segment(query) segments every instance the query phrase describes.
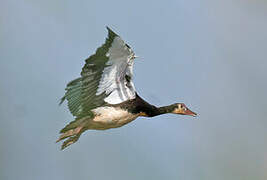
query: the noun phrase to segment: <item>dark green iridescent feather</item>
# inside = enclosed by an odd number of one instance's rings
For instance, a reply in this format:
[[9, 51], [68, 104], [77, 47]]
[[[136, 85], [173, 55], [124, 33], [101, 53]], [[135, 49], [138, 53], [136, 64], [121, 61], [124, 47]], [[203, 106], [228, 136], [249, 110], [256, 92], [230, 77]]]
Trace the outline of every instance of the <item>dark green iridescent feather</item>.
[[[101, 47], [97, 49], [96, 53], [85, 60], [86, 63], [83, 68], [81, 74], [83, 83], [82, 86], [82, 98], [83, 114], [85, 114], [92, 109], [101, 106], [105, 103], [103, 99], [107, 96], [107, 94], [103, 93], [97, 96], [96, 95], [97, 90], [102, 74], [103, 71], [106, 66], [106, 62], [108, 61], [108, 57], [106, 55], [110, 48], [114, 39], [117, 35], [112, 30], [107, 27], [108, 31], [108, 37], [105, 42]], [[94, 79], [91, 81], [87, 79], [89, 79]]]
[[101, 106], [105, 104], [104, 99], [108, 95], [104, 93], [96, 96], [97, 89], [104, 69], [107, 65], [106, 64], [109, 59], [106, 55], [110, 48], [114, 39], [117, 35], [112, 30], [107, 27], [108, 31], [108, 36], [104, 44], [96, 50], [96, 53], [85, 60], [85, 64], [83, 68], [82, 67], [81, 77], [69, 82], [66, 88], [66, 92], [64, 96], [61, 100], [60, 104], [66, 99], [67, 99], [70, 112], [79, 119], [86, 116], [92, 116], [91, 110], [97, 107]]
[[66, 89], [65, 87], [66, 92], [64, 96], [61, 100], [60, 104], [62, 104], [65, 99], [67, 99], [68, 103], [68, 107], [70, 111], [74, 116], [78, 116], [78, 113], [82, 111], [81, 101], [82, 85], [82, 78], [78, 78], [68, 83]]

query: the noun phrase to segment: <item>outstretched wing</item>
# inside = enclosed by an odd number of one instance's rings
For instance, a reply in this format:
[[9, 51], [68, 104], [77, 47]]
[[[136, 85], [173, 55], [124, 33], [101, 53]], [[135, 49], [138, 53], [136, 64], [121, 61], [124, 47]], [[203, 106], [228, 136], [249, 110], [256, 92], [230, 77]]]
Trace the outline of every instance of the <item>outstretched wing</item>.
[[134, 53], [128, 45], [115, 33], [107, 27], [108, 31], [108, 37], [105, 42], [101, 47], [97, 49], [96, 53], [85, 60], [86, 63], [83, 68], [81, 73], [81, 77], [73, 81], [68, 84], [66, 89], [67, 91], [65, 95], [61, 100], [67, 99], [69, 108], [71, 112], [74, 116], [78, 116], [82, 114], [90, 112], [91, 109], [104, 105], [105, 103], [112, 104], [117, 104], [135, 98], [135, 90], [134, 85], [132, 81], [133, 71], [133, 61], [135, 57]]

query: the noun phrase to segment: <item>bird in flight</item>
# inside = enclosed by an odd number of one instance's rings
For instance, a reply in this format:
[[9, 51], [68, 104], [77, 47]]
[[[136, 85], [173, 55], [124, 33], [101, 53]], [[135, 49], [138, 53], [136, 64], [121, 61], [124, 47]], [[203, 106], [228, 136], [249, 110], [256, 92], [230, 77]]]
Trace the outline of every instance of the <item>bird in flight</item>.
[[60, 104], [62, 104], [64, 100], [67, 100], [69, 110], [75, 118], [75, 120], [71, 122], [60, 131], [60, 136], [57, 142], [65, 139], [61, 147], [63, 149], [77, 141], [82, 133], [89, 129], [99, 130], [103, 130], [120, 127], [134, 120], [139, 116], [152, 117], [167, 113], [196, 116], [196, 113], [192, 112], [184, 103], [175, 103], [171, 105], [161, 107], [157, 107], [148, 103], [139, 96], [136, 91], [132, 80], [133, 74], [133, 67], [134, 59], [137, 57], [129, 46], [115, 33], [107, 26], [108, 36], [104, 44], [96, 50], [96, 53], [85, 60], [85, 64], [81, 72], [81, 76], [67, 84], [65, 95], [62, 98]]

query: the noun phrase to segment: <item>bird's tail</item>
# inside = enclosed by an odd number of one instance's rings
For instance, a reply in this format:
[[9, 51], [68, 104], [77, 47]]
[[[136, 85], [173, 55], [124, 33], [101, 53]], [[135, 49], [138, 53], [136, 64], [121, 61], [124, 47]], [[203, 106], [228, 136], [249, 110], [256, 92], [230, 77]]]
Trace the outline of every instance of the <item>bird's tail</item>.
[[61, 134], [59, 138], [56, 142], [58, 142], [67, 138], [69, 138], [68, 139], [64, 141], [61, 147], [61, 151], [62, 150], [68, 146], [78, 141], [79, 138], [82, 133], [86, 130], [85, 125], [86, 125], [86, 121], [85, 118], [79, 118], [81, 119], [77, 119], [71, 122], [60, 131], [60, 135]]

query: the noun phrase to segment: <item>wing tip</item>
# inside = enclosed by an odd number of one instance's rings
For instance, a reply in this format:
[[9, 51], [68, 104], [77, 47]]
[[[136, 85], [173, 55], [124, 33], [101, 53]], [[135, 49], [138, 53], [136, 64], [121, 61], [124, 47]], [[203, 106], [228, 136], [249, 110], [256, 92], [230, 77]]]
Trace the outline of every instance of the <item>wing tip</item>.
[[108, 28], [110, 27], [106, 25], [106, 28], [108, 31], [112, 29]]
[[107, 31], [108, 29], [109, 37], [110, 35], [113, 36], [120, 36], [114, 32], [109, 26], [106, 26]]

